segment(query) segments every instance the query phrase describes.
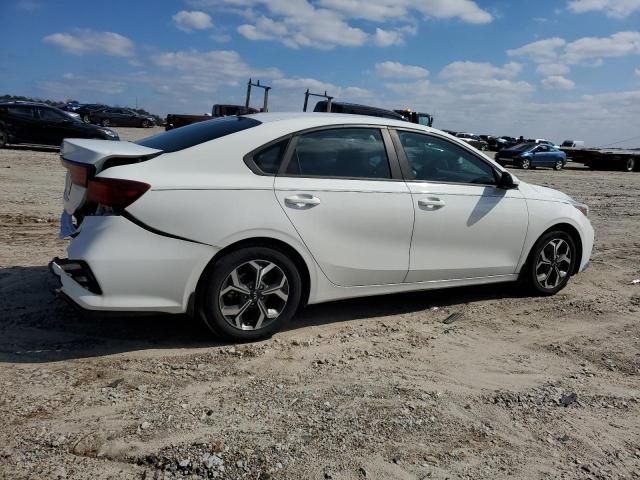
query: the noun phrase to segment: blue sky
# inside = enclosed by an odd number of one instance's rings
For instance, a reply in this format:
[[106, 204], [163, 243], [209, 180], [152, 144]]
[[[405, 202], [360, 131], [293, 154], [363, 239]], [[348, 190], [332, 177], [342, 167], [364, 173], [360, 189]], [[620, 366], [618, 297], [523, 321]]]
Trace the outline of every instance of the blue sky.
[[[437, 127], [473, 132], [544, 137], [557, 141], [569, 138], [584, 140], [591, 145], [604, 145], [640, 135], [640, 0], [541, 0], [537, 1], [445, 0], [177, 0], [92, 2], [71, 0], [0, 0], [0, 18], [4, 18], [0, 39], [0, 93], [7, 93], [131, 106], [138, 105], [156, 113], [205, 113], [213, 103], [242, 103], [248, 76], [272, 85], [270, 110], [301, 110], [304, 90], [327, 91], [338, 99], [395, 108], [409, 107], [434, 114]], [[616, 145], [640, 147], [640, 137]]]

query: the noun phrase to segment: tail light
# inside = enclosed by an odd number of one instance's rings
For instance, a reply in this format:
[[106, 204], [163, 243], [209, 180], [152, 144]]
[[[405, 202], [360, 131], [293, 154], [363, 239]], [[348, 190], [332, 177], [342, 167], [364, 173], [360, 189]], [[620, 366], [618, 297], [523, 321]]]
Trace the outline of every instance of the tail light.
[[63, 166], [68, 170], [73, 184], [83, 187], [87, 187], [90, 178], [94, 175], [95, 171], [95, 167], [92, 165], [77, 163], [62, 159]]
[[150, 184], [129, 180], [106, 178], [95, 178], [88, 181], [87, 200], [93, 202], [110, 207], [116, 210], [121, 210], [130, 205], [138, 199], [150, 188]]

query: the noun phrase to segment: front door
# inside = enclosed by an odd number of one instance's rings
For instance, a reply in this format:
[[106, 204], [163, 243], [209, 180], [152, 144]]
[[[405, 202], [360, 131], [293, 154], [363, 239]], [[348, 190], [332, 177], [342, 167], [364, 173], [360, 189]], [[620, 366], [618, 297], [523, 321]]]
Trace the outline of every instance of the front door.
[[412, 195], [415, 212], [415, 223], [411, 247], [410, 268], [406, 282], [437, 281], [507, 275], [515, 273], [522, 251], [528, 224], [528, 213], [525, 200], [517, 189], [504, 190], [496, 187], [497, 180], [495, 171], [488, 161], [442, 137], [407, 131], [397, 131], [397, 137], [402, 148], [401, 157]]
[[391, 167], [387, 150], [390, 143], [385, 141], [381, 130], [376, 128], [349, 127], [319, 130], [299, 135], [293, 139], [291, 151], [274, 183], [276, 196], [283, 210], [299, 234], [321, 269], [332, 283], [342, 286], [372, 285], [402, 283], [408, 271], [410, 242], [413, 224], [413, 211], [411, 195], [407, 186], [400, 177], [398, 167]]

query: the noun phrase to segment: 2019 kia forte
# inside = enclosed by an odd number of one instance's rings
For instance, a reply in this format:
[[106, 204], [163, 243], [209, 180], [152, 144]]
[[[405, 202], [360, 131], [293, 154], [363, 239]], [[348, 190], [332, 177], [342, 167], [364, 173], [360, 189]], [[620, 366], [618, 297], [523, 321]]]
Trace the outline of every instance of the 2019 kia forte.
[[61, 292], [82, 307], [92, 310], [187, 312], [200, 316], [213, 332], [243, 341], [264, 337], [283, 327], [302, 305], [387, 293], [523, 280], [538, 294], [551, 295], [563, 288], [571, 276], [587, 267], [595, 235], [588, 219], [588, 208], [559, 191], [524, 183], [464, 141], [428, 127], [384, 118], [326, 113], [288, 114], [265, 113], [200, 122], [134, 143], [87, 140], [66, 140], [61, 155], [67, 170], [61, 236], [71, 238], [66, 259], [55, 259], [50, 266], [61, 277]]

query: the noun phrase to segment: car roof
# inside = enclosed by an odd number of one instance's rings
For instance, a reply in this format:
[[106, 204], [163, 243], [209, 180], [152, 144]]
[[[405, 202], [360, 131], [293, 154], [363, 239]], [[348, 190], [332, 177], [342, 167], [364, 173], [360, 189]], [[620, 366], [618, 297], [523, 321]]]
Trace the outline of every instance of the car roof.
[[428, 132], [438, 130], [428, 127], [401, 120], [375, 116], [352, 114], [345, 114], [329, 112], [276, 112], [274, 113], [258, 113], [244, 116], [256, 119], [264, 124], [279, 122], [302, 122], [306, 124], [305, 128], [311, 128], [315, 126], [343, 125], [348, 124], [360, 125], [364, 124], [368, 125], [389, 126], [409, 128], [422, 130]]
[[58, 108], [53, 106], [42, 102], [38, 102], [16, 101], [11, 101], [9, 102], [4, 102], [0, 103], [0, 106], [31, 106], [56, 108]]

